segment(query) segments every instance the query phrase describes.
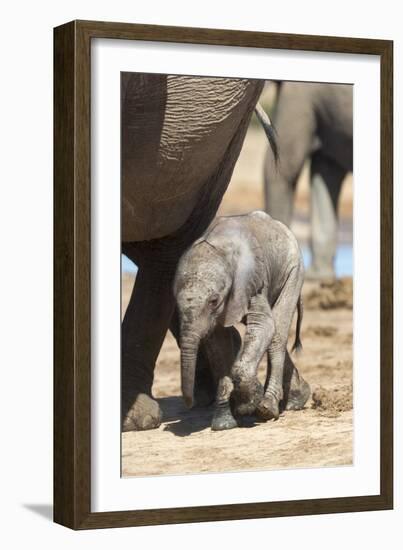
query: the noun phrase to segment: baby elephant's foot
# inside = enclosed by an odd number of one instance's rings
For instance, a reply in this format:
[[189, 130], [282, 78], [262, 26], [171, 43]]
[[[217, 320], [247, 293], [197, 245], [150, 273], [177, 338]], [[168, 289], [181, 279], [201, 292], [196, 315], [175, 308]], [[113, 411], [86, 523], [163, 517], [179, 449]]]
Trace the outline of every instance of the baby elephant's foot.
[[212, 420], [211, 429], [215, 431], [218, 431], [230, 429], [237, 427], [238, 425], [236, 421], [231, 412], [229, 404], [224, 405], [226, 406], [217, 406]]
[[291, 385], [289, 392], [287, 401], [285, 407], [286, 410], [299, 410], [303, 409], [311, 394], [310, 385], [299, 375], [299, 382], [298, 386]]
[[263, 396], [264, 392], [263, 387], [256, 377], [245, 381], [234, 380], [234, 389], [231, 395], [231, 399], [236, 415], [253, 415]]
[[258, 405], [256, 409], [256, 414], [260, 419], [265, 420], [273, 420], [271, 419], [277, 420], [279, 417], [279, 400], [272, 395], [265, 395]]

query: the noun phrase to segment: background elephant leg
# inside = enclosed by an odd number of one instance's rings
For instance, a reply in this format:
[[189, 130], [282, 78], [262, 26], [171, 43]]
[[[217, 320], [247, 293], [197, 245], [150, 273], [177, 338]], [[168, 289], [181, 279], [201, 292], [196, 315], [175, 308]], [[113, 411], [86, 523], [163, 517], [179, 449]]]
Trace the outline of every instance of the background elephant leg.
[[[217, 389], [217, 379], [214, 373], [214, 370], [210, 363], [206, 350], [206, 346], [204, 341], [202, 341], [199, 347], [196, 368], [194, 395], [196, 405], [201, 406], [208, 406], [214, 401]], [[169, 327], [179, 346], [180, 331], [179, 330], [179, 320], [176, 308]]]
[[318, 151], [313, 157], [311, 167], [311, 241], [312, 263], [306, 274], [306, 278], [321, 278], [334, 277], [334, 259], [336, 254], [338, 222], [337, 209], [341, 186], [347, 171]]
[[276, 164], [271, 150], [267, 152], [264, 165], [265, 197], [266, 210], [273, 218], [290, 226], [293, 212], [294, 195], [298, 177], [303, 167], [305, 161], [309, 156], [313, 146], [316, 129], [316, 119], [314, 105], [309, 88], [304, 85], [284, 82], [279, 90], [273, 120], [276, 130], [279, 159]]
[[294, 204], [294, 200], [297, 178], [295, 178], [291, 181], [282, 173], [282, 169], [275, 164], [272, 151], [267, 150], [264, 169], [265, 210], [275, 219], [280, 221], [288, 226], [290, 226], [292, 220]]
[[218, 326], [206, 341], [206, 349], [210, 364], [218, 380], [215, 410], [211, 426], [212, 430], [219, 430], [230, 429], [236, 427], [237, 423], [232, 414], [230, 403], [230, 398], [233, 388], [233, 384], [229, 375], [233, 364], [241, 346], [241, 339], [237, 330], [233, 327], [225, 327]]
[[141, 267], [137, 275], [135, 285], [122, 325], [122, 425], [124, 431], [149, 429], [159, 427], [162, 416], [158, 403], [152, 399], [151, 391], [152, 387], [155, 363], [169, 325], [174, 309], [174, 301], [171, 289], [173, 274], [169, 274], [169, 270], [162, 271], [146, 265]]
[[310, 396], [310, 386], [299, 373], [288, 351], [286, 351], [285, 356], [283, 386], [283, 398], [280, 404], [280, 409], [284, 410], [299, 410], [303, 408]]

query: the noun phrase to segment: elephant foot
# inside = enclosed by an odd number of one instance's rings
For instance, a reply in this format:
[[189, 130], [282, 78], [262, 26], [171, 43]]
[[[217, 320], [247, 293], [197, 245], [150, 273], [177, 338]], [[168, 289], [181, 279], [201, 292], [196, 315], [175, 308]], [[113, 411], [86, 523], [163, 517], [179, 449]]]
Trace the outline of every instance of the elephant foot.
[[254, 414], [256, 408], [263, 398], [264, 392], [263, 386], [260, 383], [257, 378], [254, 378], [249, 380], [243, 381], [234, 380], [234, 389], [231, 395], [231, 403], [236, 414], [241, 416]]
[[213, 431], [217, 431], [226, 430], [234, 428], [238, 426], [237, 422], [233, 416], [231, 412], [229, 404], [224, 405], [226, 406], [217, 406], [212, 421], [211, 428]]
[[285, 410], [299, 410], [303, 409], [311, 394], [310, 385], [299, 375], [299, 383], [297, 387], [293, 387], [292, 382], [289, 391], [287, 401], [285, 406]]
[[320, 268], [312, 266], [306, 269], [304, 279], [314, 281], [323, 280], [334, 280], [336, 277], [333, 267], [326, 267]]
[[256, 415], [262, 420], [277, 420], [279, 417], [279, 400], [271, 395], [265, 395], [258, 405], [256, 409]]
[[122, 431], [126, 432], [129, 431], [136, 431], [147, 430], [157, 428], [160, 426], [162, 418], [162, 413], [158, 403], [148, 395], [140, 392], [136, 397], [134, 403], [125, 416], [123, 422]]

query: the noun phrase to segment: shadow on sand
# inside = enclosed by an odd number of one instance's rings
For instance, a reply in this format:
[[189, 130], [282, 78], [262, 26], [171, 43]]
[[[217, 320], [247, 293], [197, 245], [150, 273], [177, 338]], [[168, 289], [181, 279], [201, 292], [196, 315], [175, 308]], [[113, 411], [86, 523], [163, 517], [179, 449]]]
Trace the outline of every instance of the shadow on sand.
[[[210, 429], [211, 424], [214, 412], [214, 404], [206, 407], [195, 407], [189, 410], [185, 407], [181, 396], [167, 397], [158, 399], [163, 415], [164, 431], [168, 431], [179, 437], [185, 437], [197, 432], [203, 431], [205, 429]], [[239, 419], [238, 424], [240, 428], [251, 428], [261, 423], [254, 417], [250, 416], [246, 416]]]

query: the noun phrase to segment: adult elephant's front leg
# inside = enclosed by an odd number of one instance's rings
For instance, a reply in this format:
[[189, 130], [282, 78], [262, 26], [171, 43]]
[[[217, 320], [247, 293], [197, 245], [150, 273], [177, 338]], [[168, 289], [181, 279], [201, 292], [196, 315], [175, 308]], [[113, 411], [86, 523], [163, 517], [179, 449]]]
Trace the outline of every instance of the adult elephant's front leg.
[[174, 299], [172, 293], [173, 270], [163, 271], [150, 265], [144, 265], [138, 272], [135, 285], [122, 325], [122, 425], [123, 431], [152, 429], [160, 425], [162, 417], [159, 405], [152, 397], [152, 387], [155, 363], [171, 320], [174, 309]]

